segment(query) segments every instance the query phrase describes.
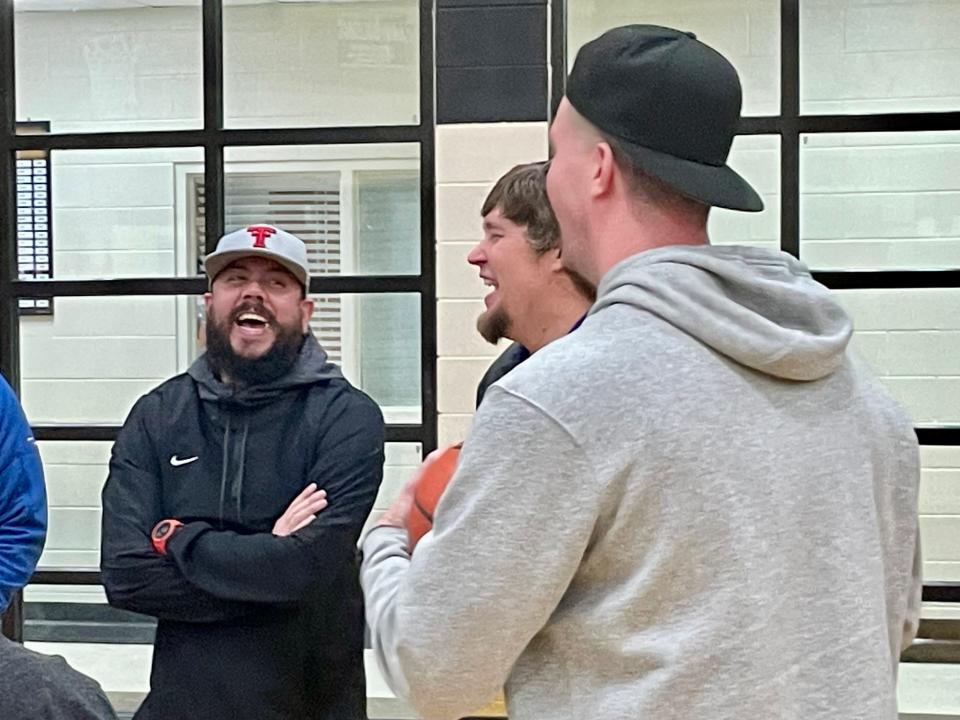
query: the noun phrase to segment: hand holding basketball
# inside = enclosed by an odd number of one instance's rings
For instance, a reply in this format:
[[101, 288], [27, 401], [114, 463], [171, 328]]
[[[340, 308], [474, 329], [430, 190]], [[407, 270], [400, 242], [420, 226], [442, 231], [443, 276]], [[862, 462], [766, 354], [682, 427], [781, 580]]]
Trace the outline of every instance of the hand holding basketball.
[[432, 528], [435, 510], [444, 491], [456, 469], [462, 443], [438, 449], [428, 455], [414, 480], [414, 496], [406, 523], [409, 537], [409, 548], [411, 553], [422, 536]]

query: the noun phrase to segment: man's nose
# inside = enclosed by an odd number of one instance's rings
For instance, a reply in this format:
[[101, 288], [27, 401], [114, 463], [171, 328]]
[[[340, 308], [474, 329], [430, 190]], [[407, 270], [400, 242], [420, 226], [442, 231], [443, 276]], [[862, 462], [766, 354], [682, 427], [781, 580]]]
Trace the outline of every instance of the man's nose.
[[486, 257], [485, 252], [482, 247], [483, 245], [483, 240], [478, 243], [472, 248], [467, 257], [468, 264], [479, 266], [486, 262]]
[[259, 280], [252, 279], [247, 281], [243, 288], [242, 297], [245, 299], [257, 299], [262, 301], [265, 297], [265, 293]]

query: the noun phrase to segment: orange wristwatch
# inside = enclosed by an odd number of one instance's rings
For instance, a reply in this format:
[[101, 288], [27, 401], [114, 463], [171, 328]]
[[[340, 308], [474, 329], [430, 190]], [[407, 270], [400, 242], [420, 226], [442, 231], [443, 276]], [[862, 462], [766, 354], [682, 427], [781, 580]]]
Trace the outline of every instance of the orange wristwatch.
[[170, 538], [179, 528], [183, 527], [183, 523], [175, 519], [166, 519], [159, 522], [153, 529], [150, 535], [152, 544], [155, 550], [159, 553], [165, 555], [167, 543]]

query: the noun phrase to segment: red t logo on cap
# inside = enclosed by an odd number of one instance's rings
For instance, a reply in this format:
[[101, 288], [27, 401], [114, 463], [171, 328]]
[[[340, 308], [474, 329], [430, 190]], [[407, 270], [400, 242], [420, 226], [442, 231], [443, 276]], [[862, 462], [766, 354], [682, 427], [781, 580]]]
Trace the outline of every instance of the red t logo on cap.
[[246, 230], [254, 239], [253, 248], [266, 248], [265, 240], [270, 236], [276, 234], [276, 229], [265, 225], [257, 225], [253, 226], [249, 226]]

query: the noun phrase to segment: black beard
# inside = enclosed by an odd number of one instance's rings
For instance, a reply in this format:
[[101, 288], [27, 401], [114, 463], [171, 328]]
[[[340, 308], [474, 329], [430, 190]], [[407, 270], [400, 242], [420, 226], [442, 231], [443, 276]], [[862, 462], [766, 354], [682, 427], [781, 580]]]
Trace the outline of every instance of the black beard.
[[[235, 309], [225, 320], [220, 320], [211, 310], [208, 314], [206, 333], [206, 354], [208, 363], [215, 375], [243, 387], [266, 384], [276, 381], [288, 373], [295, 365], [305, 336], [298, 322], [287, 326], [280, 325], [274, 316], [261, 305], [248, 304]], [[230, 331], [240, 313], [250, 311], [264, 316], [275, 333], [275, 341], [267, 352], [256, 358], [243, 357], [234, 351], [230, 342]]]
[[507, 335], [510, 329], [511, 322], [507, 314], [500, 305], [492, 310], [482, 313], [477, 320], [477, 330], [486, 341], [492, 344], [496, 344]]

